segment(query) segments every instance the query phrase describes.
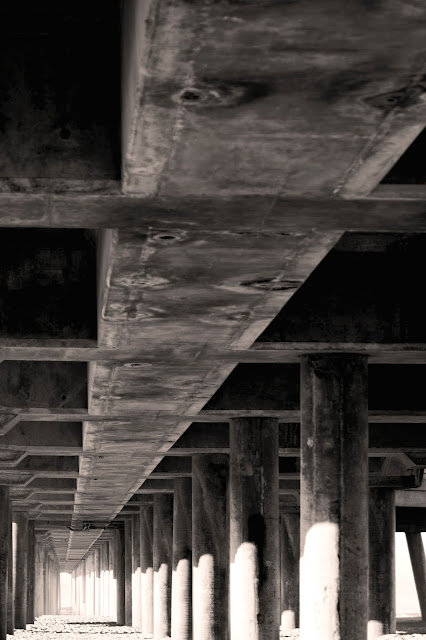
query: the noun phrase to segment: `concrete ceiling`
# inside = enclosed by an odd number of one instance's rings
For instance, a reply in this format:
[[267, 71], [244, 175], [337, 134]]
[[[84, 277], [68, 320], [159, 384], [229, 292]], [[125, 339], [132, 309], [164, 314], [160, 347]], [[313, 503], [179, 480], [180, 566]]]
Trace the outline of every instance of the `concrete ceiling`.
[[[371, 376], [379, 369], [389, 385], [399, 366], [419, 366], [425, 362], [425, 336], [415, 318], [422, 308], [414, 282], [422, 265], [426, 229], [425, 184], [397, 169], [403, 183], [381, 181], [426, 125], [426, 10], [421, 0], [367, 0], [351, 5], [338, 0], [190, 3], [179, 0], [127, 0], [120, 2], [24, 2], [25, 23], [18, 22], [15, 5], [2, 7], [2, 79], [0, 83], [0, 226], [0, 299], [1, 415], [0, 481], [11, 485], [15, 508], [29, 511], [68, 570], [84, 555], [103, 530], [79, 531], [85, 521], [106, 525], [144, 493], [171, 489], [173, 476], [189, 473], [185, 452], [228, 448], [223, 426], [233, 411], [277, 414], [285, 425], [299, 421], [297, 402], [284, 401], [299, 390], [273, 366], [296, 365], [300, 354], [312, 349], [358, 350], [371, 354]], [[419, 483], [426, 447], [419, 434], [426, 419], [420, 388], [395, 383], [401, 401], [392, 407], [377, 394], [369, 409], [372, 429], [386, 424], [393, 437], [371, 431], [370, 481], [409, 487]], [[297, 438], [282, 445], [282, 495], [297, 494]], [[117, 27], [120, 4], [123, 48], [120, 53]], [[405, 380], [422, 380], [411, 367]], [[243, 364], [254, 369], [250, 383]]]

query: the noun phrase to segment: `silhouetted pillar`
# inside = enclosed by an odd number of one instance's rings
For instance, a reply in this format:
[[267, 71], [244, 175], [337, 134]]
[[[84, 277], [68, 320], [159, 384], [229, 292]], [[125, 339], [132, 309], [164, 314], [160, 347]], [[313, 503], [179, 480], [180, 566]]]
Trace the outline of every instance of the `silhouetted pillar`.
[[33, 624], [35, 619], [35, 614], [34, 610], [35, 602], [35, 595], [34, 591], [35, 585], [35, 541], [34, 520], [29, 520], [28, 525], [28, 554], [27, 583], [27, 624]]
[[367, 630], [368, 578], [368, 461], [367, 356], [343, 353], [302, 356], [301, 371], [301, 529], [300, 619], [301, 640], [365, 640]]
[[85, 578], [86, 572], [86, 561], [82, 559], [81, 564], [81, 600], [82, 604], [81, 609], [81, 615], [87, 616], [86, 615], [86, 600], [87, 596], [86, 589], [86, 582]]
[[110, 616], [109, 607], [109, 543], [106, 541], [102, 543], [101, 552], [103, 571], [103, 590], [102, 597], [104, 608], [104, 616]]
[[121, 527], [115, 531], [116, 549], [115, 559], [116, 573], [117, 608], [117, 625], [125, 625], [125, 599], [124, 570], [125, 572], [124, 564], [125, 560], [124, 553], [125, 555], [124, 546], [124, 528]]
[[281, 631], [289, 631], [298, 627], [299, 623], [299, 573], [300, 551], [300, 513], [281, 513], [280, 523], [281, 543]]
[[191, 640], [192, 636], [192, 483], [191, 478], [175, 478], [174, 483], [173, 532], [173, 562], [172, 587], [171, 634], [172, 640]]
[[16, 526], [17, 533], [16, 538], [16, 552], [14, 552], [14, 559], [16, 563], [15, 603], [15, 629], [26, 629], [27, 607], [27, 581], [28, 559], [28, 517], [26, 513], [18, 512], [14, 514], [14, 522]]
[[171, 592], [173, 525], [173, 496], [168, 494], [158, 494], [154, 496], [153, 513], [153, 552], [154, 574], [154, 601], [153, 605], [154, 629], [154, 640], [158, 640], [166, 636], [170, 636], [171, 616]]
[[9, 487], [4, 486], [0, 486], [0, 511], [1, 515], [0, 520], [0, 640], [6, 640], [7, 634], [7, 619], [8, 597], [8, 566], [9, 544]]
[[228, 586], [229, 564], [229, 531], [227, 509], [227, 501], [229, 457], [222, 454], [201, 454], [192, 456], [192, 488], [193, 582], [193, 633], [195, 640], [228, 640]]
[[94, 588], [95, 592], [94, 595], [95, 601], [94, 606], [95, 612], [95, 616], [100, 616], [100, 551], [99, 547], [95, 549], [94, 556]]
[[132, 626], [132, 524], [130, 519], [125, 519], [124, 524], [125, 550], [125, 626]]
[[369, 601], [368, 640], [374, 640], [385, 634], [392, 634], [396, 632], [395, 594], [395, 533], [396, 529], [395, 512], [395, 493], [394, 489], [378, 488], [371, 488], [370, 493], [369, 526]]
[[116, 583], [115, 568], [116, 546], [115, 536], [113, 536], [109, 543], [109, 592], [110, 606], [109, 604], [110, 611], [110, 615], [116, 622], [117, 616], [117, 594]]
[[88, 556], [85, 562], [86, 578], [86, 616], [94, 616], [94, 586], [93, 563], [93, 555], [91, 552]]
[[[44, 582], [43, 559], [43, 549], [40, 541], [36, 539], [35, 558], [35, 617], [43, 616], [44, 610]], [[74, 589], [75, 587], [75, 578], [74, 580]], [[75, 572], [73, 572], [73, 576], [75, 576]]]
[[154, 578], [153, 559], [153, 506], [148, 504], [141, 507], [140, 513], [141, 519], [141, 592], [142, 614], [142, 636], [148, 636], [153, 634], [153, 582]]
[[49, 556], [45, 548], [43, 551], [43, 585], [44, 589], [43, 598], [43, 613], [47, 615], [50, 611], [49, 604], [49, 579], [50, 575], [49, 570]]
[[139, 513], [132, 515], [132, 599], [132, 626], [140, 630], [141, 628], [141, 579], [140, 556], [140, 516]]
[[14, 634], [14, 621], [15, 617], [14, 608], [14, 596], [15, 574], [15, 570], [16, 566], [13, 560], [13, 552], [14, 548], [13, 535], [13, 531], [17, 527], [13, 524], [13, 520], [11, 504], [9, 502], [8, 525], [8, 588], [7, 611], [7, 632], [10, 636]]
[[425, 553], [421, 534], [420, 532], [408, 533], [407, 531], [406, 535], [407, 543], [411, 561], [414, 577], [419, 603], [421, 612], [422, 620], [426, 622], [426, 564]]
[[280, 596], [279, 513], [278, 420], [269, 418], [236, 418], [230, 422], [230, 450], [229, 473], [230, 507], [230, 634], [232, 640], [268, 640], [279, 637], [280, 614], [279, 610]]

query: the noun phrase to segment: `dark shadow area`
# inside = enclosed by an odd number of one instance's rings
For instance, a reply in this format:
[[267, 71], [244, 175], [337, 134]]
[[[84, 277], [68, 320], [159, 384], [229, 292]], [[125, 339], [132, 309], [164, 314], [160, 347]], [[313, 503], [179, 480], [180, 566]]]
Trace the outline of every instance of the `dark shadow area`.
[[426, 298], [419, 294], [419, 274], [426, 270], [426, 236], [422, 234], [415, 235], [389, 234], [352, 234], [348, 233], [325, 258], [278, 314], [259, 338], [257, 342], [366, 342], [382, 343], [426, 342]]
[[218, 390], [202, 409], [208, 410], [257, 409], [285, 410], [298, 409], [300, 402], [299, 397], [300, 393], [299, 364], [238, 364]]
[[424, 161], [426, 150], [426, 129], [424, 129], [417, 137], [408, 148], [382, 180], [380, 184], [426, 184], [426, 167]]
[[116, 0], [71, 1], [67, 0], [21, 0], [13, 3], [2, 3], [0, 10], [0, 177], [13, 179], [17, 176], [29, 179], [40, 178], [69, 180], [119, 179], [120, 67], [120, 3]]
[[83, 362], [37, 361], [17, 361], [4, 361], [0, 363], [0, 405], [6, 407], [37, 408], [79, 408], [83, 409], [87, 408], [87, 364]]
[[0, 339], [97, 339], [96, 293], [96, 242], [92, 233], [84, 230], [30, 229], [0, 228]]

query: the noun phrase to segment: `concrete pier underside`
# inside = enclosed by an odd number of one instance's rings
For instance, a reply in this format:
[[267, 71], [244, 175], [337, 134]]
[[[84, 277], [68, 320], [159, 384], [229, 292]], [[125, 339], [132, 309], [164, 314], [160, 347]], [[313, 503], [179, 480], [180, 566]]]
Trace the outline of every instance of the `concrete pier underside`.
[[395, 631], [394, 531], [406, 533], [421, 610], [426, 622], [426, 561], [420, 533], [426, 530], [426, 493], [422, 484], [426, 458], [426, 305], [421, 284], [426, 265], [425, 76], [426, 6], [415, 0], [345, 3], [336, 0], [187, 2], [183, 0], [95, 0], [89, 2], [4, 2], [0, 8], [0, 590], [0, 640], [45, 616], [61, 614], [61, 573], [69, 573], [69, 614], [109, 618], [157, 640], [275, 640], [300, 628], [302, 640], [372, 640]]

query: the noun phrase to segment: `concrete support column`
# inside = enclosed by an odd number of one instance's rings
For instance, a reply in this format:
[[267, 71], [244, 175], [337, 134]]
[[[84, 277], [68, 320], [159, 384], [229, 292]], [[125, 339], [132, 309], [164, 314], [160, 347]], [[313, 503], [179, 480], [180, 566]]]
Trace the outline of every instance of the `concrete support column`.
[[125, 626], [132, 626], [132, 525], [130, 519], [126, 519], [124, 522], [125, 557]]
[[75, 570], [73, 570], [71, 574], [71, 605], [72, 615], [76, 615], [76, 583]]
[[14, 559], [16, 563], [15, 605], [15, 629], [25, 629], [27, 616], [27, 581], [28, 559], [28, 517], [26, 513], [19, 512], [14, 514], [14, 522], [16, 526], [16, 544], [14, 554]]
[[9, 502], [8, 525], [8, 588], [7, 611], [7, 632], [10, 636], [14, 634], [14, 620], [15, 616], [14, 609], [14, 599], [15, 577], [15, 568], [16, 566], [13, 560], [13, 551], [14, 547], [13, 538], [13, 529], [16, 528], [13, 523], [13, 520], [11, 504]]
[[93, 564], [93, 554], [89, 554], [85, 562], [86, 576], [86, 616], [94, 616], [94, 587]]
[[229, 489], [230, 495], [230, 640], [265, 640], [278, 639], [280, 622], [280, 572], [279, 517], [278, 420], [269, 418], [238, 418], [230, 421], [230, 435]]
[[[43, 549], [40, 541], [36, 539], [35, 558], [35, 617], [43, 616], [44, 610], [44, 582], [43, 559]], [[75, 573], [73, 571], [73, 576]], [[74, 583], [75, 586], [75, 580]]]
[[106, 613], [104, 594], [105, 590], [105, 576], [104, 553], [104, 544], [105, 543], [101, 542], [100, 547], [100, 603], [100, 615], [105, 617]]
[[140, 513], [141, 519], [141, 601], [142, 623], [142, 636], [148, 636], [153, 634], [153, 584], [154, 579], [153, 556], [153, 508], [152, 504], [148, 504], [141, 507]]
[[86, 561], [82, 559], [81, 564], [81, 604], [81, 615], [86, 616], [86, 596], [87, 598], [86, 589], [86, 582], [85, 578], [86, 572]]
[[117, 588], [116, 590], [115, 563], [116, 547], [115, 536], [109, 541], [109, 614], [115, 622], [117, 618]]
[[132, 626], [140, 631], [142, 624], [141, 615], [141, 573], [140, 550], [140, 515], [138, 513], [133, 515], [131, 520], [132, 524]]
[[395, 512], [395, 493], [394, 489], [378, 488], [371, 488], [370, 493], [369, 526], [369, 601], [368, 640], [375, 640], [384, 634], [392, 634], [396, 632], [395, 593], [395, 533], [396, 529]]
[[0, 640], [6, 640], [7, 634], [7, 619], [8, 597], [8, 578], [9, 536], [9, 487], [4, 486], [0, 486], [0, 511], [1, 515], [0, 522]]
[[300, 618], [301, 640], [365, 640], [367, 632], [368, 576], [368, 465], [367, 356], [351, 354], [323, 354], [302, 357], [301, 368], [301, 531]]
[[298, 627], [299, 623], [299, 573], [300, 551], [300, 513], [281, 513], [280, 521], [281, 565], [281, 631], [290, 631]]
[[165, 636], [170, 636], [171, 630], [171, 586], [172, 564], [173, 526], [173, 496], [166, 494], [158, 494], [153, 497], [153, 552], [154, 574], [154, 601], [153, 605], [154, 625], [153, 638], [157, 640], [161, 639]]
[[94, 606], [95, 610], [95, 616], [100, 617], [100, 549], [96, 547], [94, 554], [94, 565], [95, 563], [94, 572], [94, 583], [95, 595], [94, 593], [95, 602]]
[[227, 455], [219, 454], [199, 454], [192, 457], [192, 534], [193, 582], [193, 636], [198, 640], [228, 640], [228, 630], [229, 529], [227, 509], [228, 493], [228, 479], [229, 459]]
[[421, 612], [422, 620], [426, 622], [426, 563], [424, 547], [421, 534], [420, 532], [410, 533], [406, 532], [407, 543], [411, 561], [414, 577], [419, 603]]
[[91, 554], [91, 594], [92, 606], [93, 616], [96, 616], [96, 555], [94, 549]]
[[50, 578], [49, 569], [49, 557], [46, 549], [43, 549], [43, 586], [44, 590], [43, 595], [43, 614], [45, 615], [49, 613], [49, 576]]
[[173, 555], [171, 629], [171, 637], [175, 640], [192, 640], [192, 483], [191, 478], [175, 478], [174, 483], [173, 532]]
[[102, 559], [103, 573], [103, 590], [102, 597], [104, 609], [104, 616], [110, 616], [109, 607], [109, 544], [106, 540], [102, 546], [101, 555]]
[[125, 625], [125, 596], [124, 573], [125, 570], [124, 565], [125, 560], [124, 555], [124, 529], [121, 528], [115, 531], [115, 542], [116, 546], [115, 561], [116, 591], [117, 599], [116, 597], [117, 617], [117, 625]]
[[28, 580], [27, 587], [27, 624], [33, 624], [35, 619], [35, 591], [34, 593], [35, 585], [35, 537], [34, 520], [29, 520], [28, 525], [28, 556], [27, 579]]

